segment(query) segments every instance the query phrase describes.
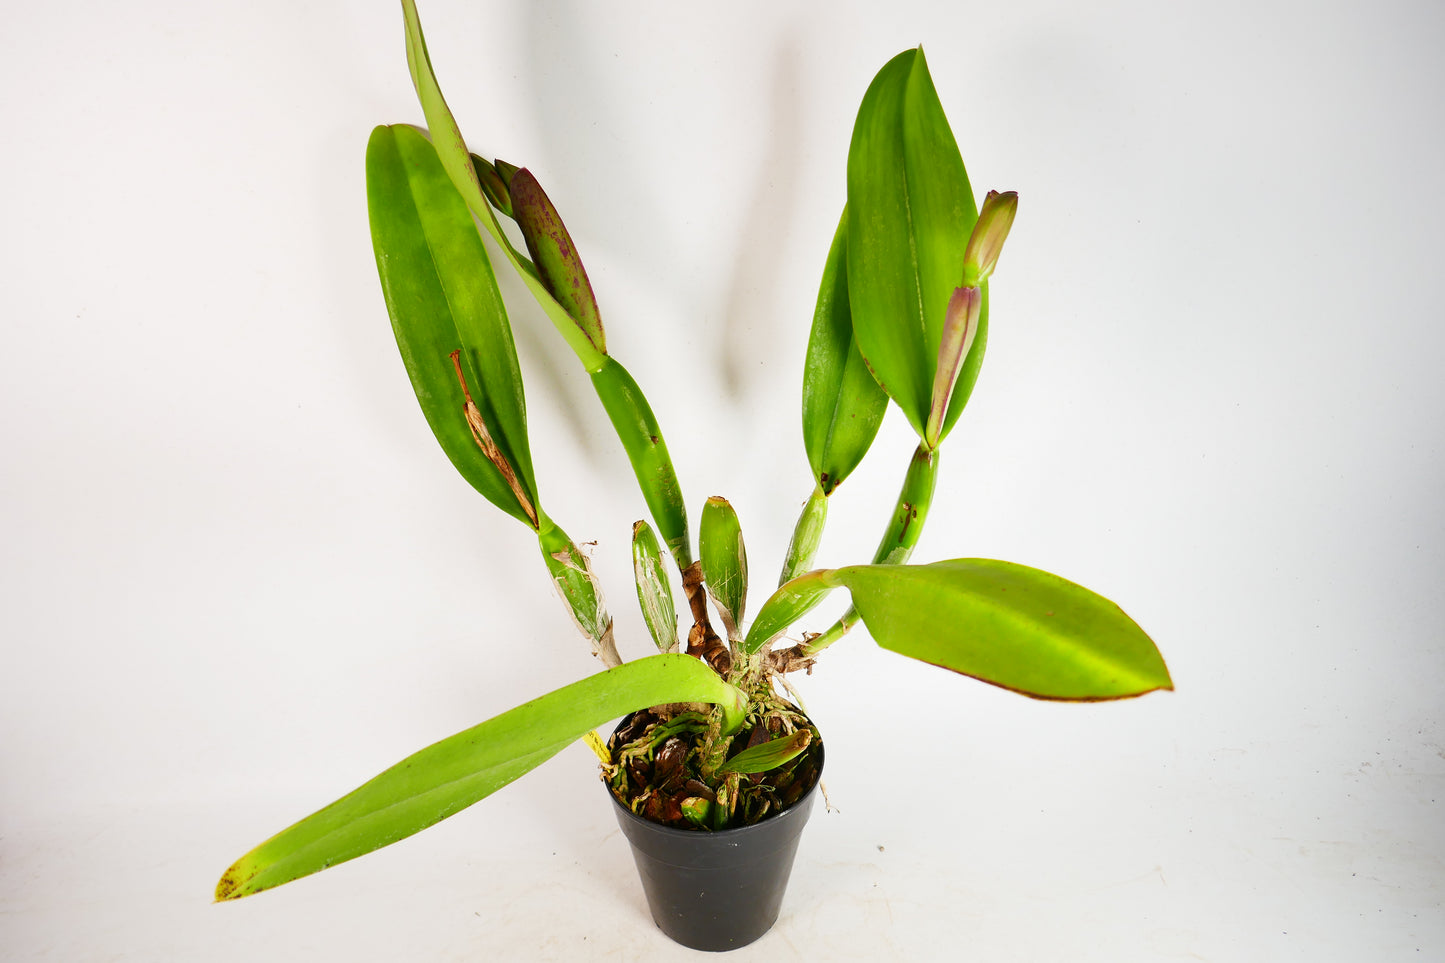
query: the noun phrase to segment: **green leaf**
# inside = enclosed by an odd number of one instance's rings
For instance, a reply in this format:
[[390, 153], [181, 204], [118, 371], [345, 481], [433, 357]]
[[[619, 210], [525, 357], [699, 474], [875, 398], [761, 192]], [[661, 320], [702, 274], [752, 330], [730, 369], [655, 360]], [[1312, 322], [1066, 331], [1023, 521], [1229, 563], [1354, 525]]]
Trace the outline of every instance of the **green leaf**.
[[508, 185], [514, 218], [523, 235], [528, 251], [549, 292], [576, 322], [598, 352], [606, 353], [605, 335], [594, 293], [578, 251], [558, 212], [532, 173], [523, 167], [512, 177]]
[[[880, 384], [901, 408], [921, 438], [924, 434], [948, 299], [961, 281], [965, 252], [977, 211], [968, 177], [920, 48], [899, 54], [878, 73], [866, 93], [856, 121], [848, 159], [847, 246], [848, 291], [855, 335], [860, 351]], [[987, 293], [985, 289], [978, 334], [959, 377], [943, 434], [951, 427], [971, 391], [986, 343]]]
[[825, 525], [828, 511], [827, 496], [820, 486], [816, 486], [799, 515], [785, 558], [778, 582], [780, 586], [811, 569], [814, 557], [818, 548]]
[[787, 628], [822, 601], [838, 584], [831, 580], [832, 570], [816, 570], [794, 578], [779, 587], [765, 602], [748, 630], [743, 647], [749, 655], [756, 653], [784, 633]]
[[784, 585], [764, 604], [743, 646], [751, 655], [773, 640], [835, 588], [848, 587], [853, 603], [877, 643], [884, 648], [1038, 698], [1079, 701], [1117, 699], [1173, 687], [1165, 662], [1150, 637], [1114, 603], [1059, 576], [1013, 563], [984, 559], [959, 559], [923, 565], [876, 564], [813, 571]]
[[[403, 0], [408, 66], [440, 159], [458, 192], [499, 247], [589, 374], [626, 450], [658, 529], [682, 571], [691, 565], [691, 547], [677, 477], [649, 404], [627, 372], [594, 344], [580, 325], [549, 291], [538, 267], [517, 251], [504, 232], [483, 193], [473, 161], [433, 73], [414, 0]], [[507, 185], [521, 172], [515, 166], [498, 159], [493, 167]]]
[[787, 762], [804, 752], [811, 743], [811, 732], [803, 729], [744, 750], [722, 764], [718, 770], [719, 775], [734, 772], [745, 775], [766, 772]]
[[849, 303], [847, 261], [847, 214], [846, 209], [835, 233], [824, 270], [805, 360], [802, 399], [804, 444], [811, 469], [824, 495], [829, 495], [860, 463], [877, 433], [887, 404], [887, 396], [868, 369], [855, 341]]
[[644, 499], [665, 543], [675, 559], [680, 570], [685, 570], [692, 562], [686, 510], [678, 478], [659, 425], [646, 396], [622, 364], [611, 357], [605, 357], [600, 367], [591, 376], [594, 388], [628, 457]]
[[852, 566], [833, 571], [827, 580], [847, 586], [872, 637], [884, 648], [1038, 698], [1084, 701], [1122, 698], [1173, 687], [1165, 662], [1149, 636], [1113, 602], [1056, 575], [1013, 563], [986, 559], [959, 559], [915, 566]]
[[741, 717], [743, 695], [698, 660], [682, 655], [655, 655], [619, 666], [557, 690], [439, 742], [399, 762], [359, 788], [259, 845], [230, 867], [217, 885], [216, 900], [236, 899], [291, 881], [398, 841], [471, 805], [537, 766], [592, 729], [629, 712], [659, 704], [692, 701], [722, 704], [726, 715]]
[[[484, 246], [473, 221], [424, 135], [409, 126], [380, 126], [373, 131], [367, 150], [367, 192], [372, 238], [383, 291], [402, 358], [425, 417], [447, 456], [467, 481], [502, 510], [535, 528], [536, 487], [528, 442], [522, 382], [510, 326]], [[457, 351], [480, 419], [496, 446], [504, 472], [485, 454], [467, 421], [467, 397], [450, 354]], [[509, 484], [507, 473], [514, 475], [519, 487]]]
[[708, 593], [716, 605], [730, 641], [741, 639], [740, 626], [744, 615], [748, 578], [747, 558], [739, 521], [734, 509], [726, 499], [714, 495], [707, 500], [702, 513], [699, 530], [699, 556]]
[[[469, 152], [455, 119], [446, 103], [432, 69], [414, 0], [403, 0], [408, 67], [440, 160], [457, 191], [503, 252], [563, 338], [589, 372], [599, 370], [607, 356], [595, 347], [577, 323], [550, 293], [530, 262], [518, 252], [502, 230], [495, 213], [485, 197]], [[505, 182], [510, 176], [508, 172], [497, 169]]]
[[639, 520], [634, 524], [632, 550], [637, 595], [644, 619], [658, 649], [663, 652], [672, 652], [678, 649], [677, 617], [674, 600], [664, 564], [662, 550], [652, 529], [645, 521]]

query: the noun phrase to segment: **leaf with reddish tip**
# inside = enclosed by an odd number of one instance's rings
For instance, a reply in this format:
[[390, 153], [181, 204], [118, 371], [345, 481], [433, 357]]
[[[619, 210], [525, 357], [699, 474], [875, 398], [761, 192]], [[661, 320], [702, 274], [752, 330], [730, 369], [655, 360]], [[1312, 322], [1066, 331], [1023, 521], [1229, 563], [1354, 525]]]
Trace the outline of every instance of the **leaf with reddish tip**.
[[1114, 603], [1057, 575], [1009, 562], [987, 559], [957, 559], [924, 565], [844, 567], [828, 574], [829, 581], [846, 586], [871, 635], [881, 647], [1037, 698], [1076, 701], [1118, 699], [1174, 687], [1164, 661], [1150, 637]]
[[513, 173], [508, 184], [513, 217], [522, 233], [528, 250], [544, 284], [553, 297], [568, 313], [598, 351], [605, 353], [605, 334], [593, 291], [579, 253], [558, 212], [533, 174], [525, 167]]
[[753, 654], [834, 589], [845, 586], [870, 633], [880, 647], [1037, 698], [1074, 701], [1093, 701], [1126, 698], [1174, 686], [1162, 656], [1149, 636], [1114, 603], [1083, 587], [1052, 574], [1013, 563], [987, 559], [957, 559], [924, 565], [863, 565], [813, 571], [782, 586], [764, 605], [750, 632], [744, 650]]

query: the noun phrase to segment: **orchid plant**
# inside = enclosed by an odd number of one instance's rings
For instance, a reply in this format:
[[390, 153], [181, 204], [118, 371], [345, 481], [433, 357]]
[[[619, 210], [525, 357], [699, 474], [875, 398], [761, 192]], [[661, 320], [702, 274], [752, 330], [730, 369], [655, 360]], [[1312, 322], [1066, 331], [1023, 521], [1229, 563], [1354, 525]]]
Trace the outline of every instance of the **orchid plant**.
[[[491, 503], [536, 533], [544, 567], [604, 670], [429, 746], [246, 853], [219, 880], [218, 900], [250, 895], [388, 845], [472, 805], [583, 737], [598, 751], [608, 787], [633, 811], [660, 822], [707, 831], [755, 822], [784, 809], [817, 779], [819, 736], [809, 719], [777, 692], [788, 673], [806, 669], [858, 622], [886, 649], [1040, 699], [1091, 701], [1124, 698], [1173, 687], [1165, 663], [1149, 636], [1114, 603], [1058, 576], [1011, 562], [974, 558], [907, 564], [926, 522], [943, 445], [975, 386], [988, 335], [988, 285], [1018, 207], [1014, 192], [988, 192], [979, 209], [921, 49], [903, 51], [880, 70], [863, 96], [847, 159], [847, 198], [824, 268], [803, 370], [803, 441], [813, 483], [771, 594], [747, 621], [748, 565], [739, 519], [725, 498], [709, 498], [702, 508], [695, 557], [684, 499], [657, 418], [637, 382], [611, 353], [587, 272], [560, 215], [532, 171], [470, 153], [434, 75], [413, 0], [403, 0], [407, 60], [429, 133], [408, 125], [377, 127], [366, 150], [367, 193], [377, 268], [397, 343], [424, 416], [456, 470]], [[521, 373], [486, 240], [531, 293], [586, 372], [628, 456], [652, 521], [636, 521], [631, 537], [637, 596], [657, 653], [623, 662], [590, 559], [545, 510], [530, 455]], [[830, 498], [868, 451], [890, 399], [920, 439], [876, 552], [868, 564], [814, 567]], [[821, 632], [788, 633], [829, 593], [841, 587], [852, 596], [848, 611]], [[691, 620], [681, 640], [669, 567], [675, 567]], [[630, 713], [608, 747], [595, 729]]]

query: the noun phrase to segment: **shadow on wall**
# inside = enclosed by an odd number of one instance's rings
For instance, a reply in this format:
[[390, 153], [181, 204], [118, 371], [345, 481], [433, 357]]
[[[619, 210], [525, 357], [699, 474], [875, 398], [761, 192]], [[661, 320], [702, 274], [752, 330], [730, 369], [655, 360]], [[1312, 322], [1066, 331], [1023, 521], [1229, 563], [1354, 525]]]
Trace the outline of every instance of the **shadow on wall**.
[[[597, 234], [596, 225], [637, 224], [646, 228], [628, 238], [648, 283], [674, 303], [701, 306], [680, 324], [700, 325], [720, 306], [723, 311], [709, 365], [718, 365], [729, 400], [737, 401], [749, 393], [750, 359], [765, 356], [778, 345], [769, 316], [782, 278], [775, 239], [794, 210], [799, 176], [801, 109], [798, 75], [799, 41], [795, 30], [773, 48], [756, 53], [757, 63], [738, 63], [754, 74], [771, 62], [767, 119], [759, 124], [759, 138], [767, 141], [747, 196], [731, 206], [744, 210], [729, 269], [715, 273], [722, 290], [714, 292], [711, 278], [688, 259], [717, 238], [695, 238], [699, 226], [657, 192], [648, 177], [667, 156], [640, 157], [638, 146], [667, 140], [670, 133], [685, 134], [685, 124], [660, 105], [639, 130], [636, 111], [618, 105], [635, 105], [648, 92], [627, 86], [625, 65], [587, 29], [595, 16], [586, 4], [572, 3], [527, 6], [526, 42], [539, 69], [523, 80], [532, 85], [539, 139], [549, 146], [549, 155], [569, 161], [548, 172], [545, 182], [564, 215], [585, 203], [593, 230], [573, 227], [574, 235]], [[606, 293], [597, 292], [605, 314]], [[644, 372], [634, 372], [647, 388]], [[715, 222], [700, 229], [717, 230]]]
[[800, 50], [796, 32], [790, 32], [774, 53], [767, 152], [757, 175], [751, 201], [737, 243], [726, 304], [722, 358], [725, 390], [733, 401], [749, 394], [748, 374], [759, 369], [745, 364], [746, 359], [776, 355], [780, 340], [769, 335], [777, 328], [777, 319], [769, 319], [770, 310], [776, 310], [783, 261], [778, 255], [778, 225], [797, 214], [797, 188], [799, 183], [801, 111], [798, 69]]

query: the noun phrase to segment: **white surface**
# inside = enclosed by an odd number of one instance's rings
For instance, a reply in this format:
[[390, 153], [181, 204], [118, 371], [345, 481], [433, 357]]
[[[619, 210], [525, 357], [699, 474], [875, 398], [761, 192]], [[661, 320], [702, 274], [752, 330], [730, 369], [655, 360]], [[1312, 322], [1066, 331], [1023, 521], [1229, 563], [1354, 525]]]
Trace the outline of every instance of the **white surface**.
[[[840, 206], [851, 119], [871, 75], [895, 52], [922, 41], [977, 189], [1019, 189], [1022, 211], [996, 279], [988, 364], [945, 454], [940, 494], [918, 559], [981, 554], [1049, 568], [1117, 599], [1158, 639], [1179, 691], [1103, 707], [1037, 704], [880, 652], [861, 633], [831, 651], [803, 692], [828, 739], [828, 785], [839, 812], [813, 817], [779, 926], [737, 959], [1418, 960], [1445, 958], [1445, 728], [1442, 724], [1442, 321], [1440, 286], [1445, 16], [1436, 4], [506, 3], [423, 3], [435, 67], [474, 149], [535, 168], [587, 257], [613, 347], [653, 398], [691, 502], [726, 493], [742, 515], [758, 584], [772, 576], [808, 483], [797, 416], [801, 355], [821, 266]], [[30, 4], [9, 12], [0, 48], [3, 459], [0, 466], [0, 957], [78, 960], [684, 959], [651, 926], [623, 843], [581, 746], [459, 817], [388, 850], [237, 905], [209, 904], [214, 879], [243, 850], [416, 748], [594, 669], [547, 587], [528, 535], [456, 479], [419, 417], [392, 343], [368, 245], [362, 151], [374, 123], [417, 121], [394, 4]], [[512, 302], [546, 507], [580, 540], [593, 539], [628, 655], [646, 651], [628, 580], [627, 534], [642, 505], [582, 372], [523, 294]], [[822, 560], [851, 561], [869, 554], [912, 445], [895, 412], [866, 464], [837, 495]]]

